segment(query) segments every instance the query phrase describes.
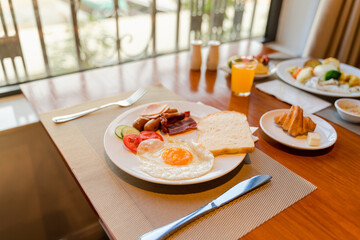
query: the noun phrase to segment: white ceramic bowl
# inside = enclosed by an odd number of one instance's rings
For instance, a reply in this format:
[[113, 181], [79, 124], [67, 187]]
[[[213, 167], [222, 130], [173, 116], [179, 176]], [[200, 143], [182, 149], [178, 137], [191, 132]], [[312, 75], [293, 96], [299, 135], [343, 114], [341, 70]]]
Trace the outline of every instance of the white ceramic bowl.
[[341, 117], [342, 118], [347, 121], [355, 123], [360, 123], [360, 114], [353, 113], [345, 110], [346, 108], [356, 106], [360, 106], [360, 101], [355, 99], [351, 99], [343, 98], [335, 101], [335, 106], [337, 110], [337, 111]]

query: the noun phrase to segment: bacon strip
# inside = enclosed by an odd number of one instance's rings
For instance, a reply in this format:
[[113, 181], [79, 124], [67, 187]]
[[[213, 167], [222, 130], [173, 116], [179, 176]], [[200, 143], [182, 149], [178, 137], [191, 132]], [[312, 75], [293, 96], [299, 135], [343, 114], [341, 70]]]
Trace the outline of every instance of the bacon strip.
[[167, 127], [167, 128], [169, 135], [173, 135], [181, 133], [191, 129], [196, 129], [197, 125], [196, 121], [193, 118], [189, 117], [188, 118], [181, 120]]
[[181, 120], [185, 118], [187, 114], [183, 113], [175, 112], [177, 113], [162, 113], [161, 116], [167, 119], [167, 124], [171, 124]]
[[196, 129], [197, 125], [196, 121], [192, 118], [190, 116], [190, 111], [185, 111], [187, 112], [164, 113], [163, 112], [160, 116], [161, 122], [161, 131], [164, 133], [168, 133], [169, 135], [173, 135], [181, 133], [186, 131], [190, 129]]
[[161, 131], [164, 133], [168, 133], [168, 129], [167, 128], [168, 124], [167, 122], [167, 118], [166, 118], [162, 116], [160, 116], [161, 126]]
[[166, 118], [163, 116], [161, 116], [161, 131], [164, 133], [168, 133], [169, 135], [173, 135], [184, 132], [191, 129], [196, 129], [197, 124], [195, 120], [193, 118], [189, 117], [183, 119], [173, 123], [169, 123], [167, 118]]

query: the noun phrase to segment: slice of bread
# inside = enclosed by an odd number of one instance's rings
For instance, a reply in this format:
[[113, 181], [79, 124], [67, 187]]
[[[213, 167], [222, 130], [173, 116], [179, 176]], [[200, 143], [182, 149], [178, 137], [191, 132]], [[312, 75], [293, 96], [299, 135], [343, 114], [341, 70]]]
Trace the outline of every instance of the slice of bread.
[[197, 130], [198, 128], [198, 142], [204, 146], [216, 156], [227, 153], [246, 153], [253, 152], [255, 148], [254, 143], [250, 129], [247, 120], [246, 115], [233, 111], [222, 111], [210, 114], [203, 118], [198, 121]]

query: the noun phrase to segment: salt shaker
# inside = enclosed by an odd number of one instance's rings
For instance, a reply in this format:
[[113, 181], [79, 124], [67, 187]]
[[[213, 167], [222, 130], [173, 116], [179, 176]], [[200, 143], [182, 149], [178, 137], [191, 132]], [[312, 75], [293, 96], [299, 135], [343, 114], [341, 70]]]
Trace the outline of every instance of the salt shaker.
[[220, 42], [218, 41], [209, 41], [208, 46], [209, 44], [209, 51], [207, 61], [207, 70], [209, 70], [213, 71], [217, 70], [219, 59], [219, 48]]
[[191, 58], [191, 69], [194, 70], [200, 70], [201, 68], [202, 62], [201, 49], [202, 45], [202, 41], [200, 40], [196, 40], [191, 42], [192, 47]]

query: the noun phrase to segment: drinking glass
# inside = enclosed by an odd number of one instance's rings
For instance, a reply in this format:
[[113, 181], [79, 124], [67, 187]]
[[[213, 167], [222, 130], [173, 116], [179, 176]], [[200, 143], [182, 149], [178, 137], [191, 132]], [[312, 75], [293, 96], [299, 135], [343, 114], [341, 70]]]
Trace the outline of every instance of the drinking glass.
[[257, 66], [257, 61], [255, 58], [249, 57], [239, 57], [241, 58], [234, 59], [232, 62], [231, 88], [231, 89], [233, 93], [234, 94], [238, 96], [249, 96], [251, 91], [251, 88], [253, 83], [255, 72], [255, 70]]

